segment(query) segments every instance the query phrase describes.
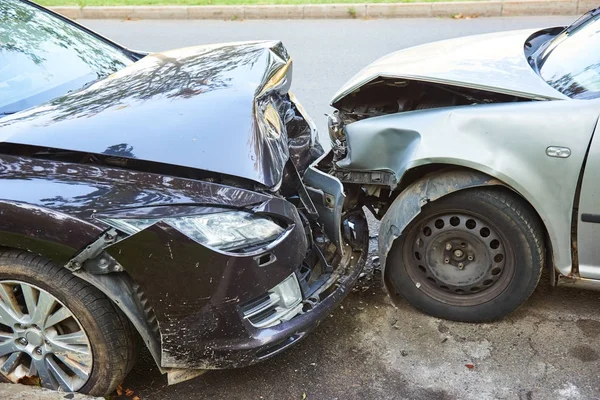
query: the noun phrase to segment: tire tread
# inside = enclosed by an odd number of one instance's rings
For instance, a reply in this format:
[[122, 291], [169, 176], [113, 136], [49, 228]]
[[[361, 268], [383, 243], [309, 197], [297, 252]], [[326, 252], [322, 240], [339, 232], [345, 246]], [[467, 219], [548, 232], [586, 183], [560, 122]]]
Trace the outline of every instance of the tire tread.
[[523, 199], [517, 194], [507, 189], [501, 188], [487, 188], [487, 190], [478, 190], [477, 193], [490, 204], [497, 205], [499, 201], [504, 207], [520, 217], [520, 222], [526, 229], [529, 236], [533, 239], [535, 252], [536, 252], [542, 268], [539, 268], [534, 284], [530, 285], [530, 289], [526, 295], [524, 302], [532, 295], [541, 278], [545, 261], [545, 247], [542, 224], [537, 214], [529, 204], [525, 203]]

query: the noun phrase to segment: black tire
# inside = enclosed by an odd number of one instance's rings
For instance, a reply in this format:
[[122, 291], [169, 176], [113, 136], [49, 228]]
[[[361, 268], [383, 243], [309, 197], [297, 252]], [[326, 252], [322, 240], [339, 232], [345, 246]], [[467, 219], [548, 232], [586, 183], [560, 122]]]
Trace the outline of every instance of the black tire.
[[529, 298], [538, 284], [545, 261], [545, 251], [542, 226], [538, 216], [530, 206], [515, 193], [505, 188], [469, 188], [446, 196], [423, 207], [422, 211], [409, 225], [395, 242], [387, 258], [386, 274], [393, 289], [416, 308], [434, 317], [463, 322], [487, 322], [501, 318], [513, 311]]
[[[95, 396], [105, 396], [111, 394], [124, 379], [135, 360], [137, 348], [136, 344], [137, 338], [134, 328], [122, 312], [101, 292], [90, 284], [73, 275], [67, 270], [39, 256], [26, 252], [9, 250], [0, 253], [0, 281], [14, 280], [37, 286], [55, 297], [73, 313], [88, 337], [93, 357], [92, 369], [87, 382], [77, 391]], [[9, 381], [0, 374], [0, 381]]]

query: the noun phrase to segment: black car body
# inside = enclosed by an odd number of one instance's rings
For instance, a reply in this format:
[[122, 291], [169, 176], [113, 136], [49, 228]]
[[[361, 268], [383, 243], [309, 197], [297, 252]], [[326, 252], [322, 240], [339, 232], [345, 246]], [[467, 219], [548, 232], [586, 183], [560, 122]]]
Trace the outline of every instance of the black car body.
[[[127, 50], [63, 18], [26, 1], [11, 0], [0, 6], [0, 17], [12, 9], [27, 10], [69, 30], [74, 30], [117, 51], [132, 61], [107, 76], [96, 76], [87, 83], [76, 82], [61, 95], [37, 105], [18, 103], [0, 108], [0, 129], [0, 246], [41, 255], [99, 289], [118, 306], [139, 332], [162, 372], [175, 382], [194, 375], [184, 371], [246, 366], [279, 353], [319, 324], [347, 294], [360, 273], [366, 253], [367, 226], [357, 201], [343, 191], [341, 182], [318, 169], [322, 152], [313, 123], [290, 93], [292, 64], [285, 48], [279, 42], [252, 42], [196, 47], [148, 55]], [[209, 242], [211, 220], [231, 218], [223, 223], [230, 227], [244, 219], [252, 231], [272, 229], [267, 238], [244, 245], [217, 248]], [[199, 232], [199, 223], [209, 234], [190, 235], [187, 230]], [[5, 53], [12, 49], [4, 43]]]

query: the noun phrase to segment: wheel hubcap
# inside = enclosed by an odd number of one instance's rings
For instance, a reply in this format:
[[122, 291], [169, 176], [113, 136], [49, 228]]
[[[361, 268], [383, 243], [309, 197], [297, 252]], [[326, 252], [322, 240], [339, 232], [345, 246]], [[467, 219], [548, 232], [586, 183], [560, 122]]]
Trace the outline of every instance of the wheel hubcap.
[[413, 225], [409, 232], [403, 253], [404, 260], [409, 276], [424, 292], [440, 301], [454, 305], [473, 305], [488, 301], [499, 295], [506, 288], [514, 271], [513, 252], [509, 242], [497, 228], [485, 217], [461, 211], [459, 212], [448, 212], [431, 217], [423, 223]]
[[36, 377], [44, 388], [67, 391], [77, 391], [87, 382], [92, 369], [93, 359], [88, 337], [73, 314], [67, 307], [46, 291], [28, 283], [17, 281], [0, 281], [0, 373], [12, 382], [19, 383], [36, 383]]

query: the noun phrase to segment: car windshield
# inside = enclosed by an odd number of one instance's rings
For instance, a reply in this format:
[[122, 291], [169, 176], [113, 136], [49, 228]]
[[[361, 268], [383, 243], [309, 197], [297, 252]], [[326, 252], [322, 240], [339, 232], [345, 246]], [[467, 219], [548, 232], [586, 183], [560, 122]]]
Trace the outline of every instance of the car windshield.
[[600, 14], [593, 12], [585, 15], [583, 19], [565, 30], [555, 38], [545, 50], [542, 56], [541, 66], [539, 70], [541, 75], [550, 85], [571, 98], [587, 99], [600, 97]]
[[37, 105], [83, 87], [92, 82], [107, 76], [132, 63], [132, 59], [119, 49], [77, 27], [27, 3], [19, 0], [0, 0], [0, 117]]

